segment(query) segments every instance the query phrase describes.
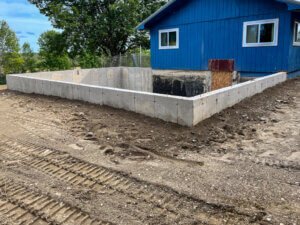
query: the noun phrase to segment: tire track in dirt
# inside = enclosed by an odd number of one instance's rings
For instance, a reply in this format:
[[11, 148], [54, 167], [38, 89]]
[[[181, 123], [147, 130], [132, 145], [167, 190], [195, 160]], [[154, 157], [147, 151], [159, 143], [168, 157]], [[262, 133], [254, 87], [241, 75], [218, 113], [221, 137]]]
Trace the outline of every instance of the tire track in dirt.
[[[85, 179], [75, 173], [69, 172], [59, 167], [55, 167], [54, 165], [50, 164], [44, 168], [40, 168], [44, 166], [42, 165], [36, 167], [31, 163], [41, 162], [39, 159], [37, 160], [29, 155], [24, 153], [18, 149], [14, 148], [15, 147], [4, 145], [6, 146], [0, 145], [0, 155], [2, 159], [7, 161], [3, 161], [4, 165], [7, 163], [9, 164], [12, 159], [15, 163], [17, 161], [22, 164], [28, 167], [32, 167], [53, 177], [51, 170], [54, 167], [59, 169], [58, 174], [56, 174], [58, 179], [71, 184], [82, 188], [89, 188], [97, 193], [101, 195], [106, 194], [110, 196], [121, 196], [110, 188], [106, 186], [101, 186], [99, 185], [92, 188], [87, 184], [89, 183], [81, 182], [77, 183], [79, 177], [83, 182]], [[109, 197], [109, 201], [104, 202], [109, 203], [120, 210], [122, 214], [124, 213], [128, 215], [133, 219], [139, 221], [139, 224], [148, 224], [153, 218], [155, 225], [155, 220], [159, 218], [160, 221], [164, 221], [163, 224], [172, 224], [177, 223], [177, 216], [172, 214], [165, 215], [165, 211], [160, 208], [146, 207], [143, 203], [139, 202], [139, 207], [133, 210], [121, 203], [116, 199]], [[56, 160], [64, 158], [63, 154], [59, 154], [59, 156], [52, 159]], [[136, 205], [136, 198], [132, 198], [130, 202]], [[150, 212], [155, 215], [148, 217]], [[78, 179], [72, 180], [72, 176]], [[185, 222], [190, 223], [190, 220]], [[48, 162], [47, 160], [42, 162]]]
[[[64, 139], [68, 139], [66, 137], [67, 134], [66, 133], [62, 131], [58, 131], [54, 129], [44, 125], [38, 124], [35, 127], [34, 125], [18, 121], [14, 121], [16, 122], [13, 122], [16, 126], [24, 130], [25, 133], [33, 138], [44, 139], [42, 140], [59, 141], [63, 141]], [[49, 133], [51, 133], [51, 135], [49, 138]]]
[[[57, 141], [63, 141], [67, 139], [71, 139], [72, 138], [66, 130], [61, 127], [56, 123], [50, 120], [46, 121], [29, 116], [24, 116], [18, 113], [15, 113], [15, 115], [11, 115], [6, 113], [6, 118], [9, 118], [13, 124], [14, 124], [18, 127], [23, 129], [25, 133], [33, 138], [36, 138], [45, 140], [50, 141], [48, 140]], [[50, 132], [51, 136], [49, 138], [49, 134]]]
[[[70, 135], [65, 130], [61, 128], [56, 124], [50, 121], [45, 122], [45, 121], [31, 117], [19, 115], [10, 115], [10, 117], [16, 119], [13, 122], [19, 127], [23, 129], [25, 133], [33, 138], [37, 138], [49, 141], [49, 135], [43, 135], [46, 134], [51, 133], [50, 141], [61, 141], [63, 136], [65, 140], [66, 139], [70, 139]], [[186, 164], [198, 166], [203, 166], [203, 162], [197, 161], [180, 159], [172, 157], [167, 155], [161, 154], [158, 152], [149, 150], [140, 146], [136, 145], [131, 145], [127, 147], [129, 147], [136, 151], [150, 155], [154, 157], [154, 158], [158, 158], [164, 160], [181, 164]]]
[[14, 157], [18, 159], [26, 160], [30, 166], [51, 176], [69, 183], [73, 185], [78, 185], [86, 187], [100, 193], [104, 190], [109, 190], [113, 193], [117, 192], [125, 196], [138, 202], [144, 202], [163, 212], [171, 217], [176, 218], [175, 222], [181, 221], [186, 219], [203, 224], [238, 224], [242, 222], [252, 223], [259, 222], [266, 213], [258, 211], [241, 211], [232, 206], [222, 205], [209, 203], [184, 194], [179, 193], [168, 187], [157, 185], [133, 178], [125, 174], [103, 167], [94, 165], [83, 161], [73, 157], [68, 154], [56, 149], [50, 149], [46, 147], [37, 145], [23, 140], [15, 140], [5, 137], [1, 137], [1, 154]]
[[272, 167], [276, 168], [293, 170], [298, 171], [300, 170], [300, 163], [295, 161], [282, 160], [269, 157], [251, 156], [240, 154], [241, 155], [230, 156], [228, 157], [227, 155], [226, 159], [231, 160], [238, 162], [242, 161], [246, 161], [261, 165]]
[[13, 115], [9, 114], [9, 118], [14, 118], [15, 120], [26, 121], [33, 123], [37, 123], [37, 124], [49, 127], [59, 130], [64, 130], [61, 126], [54, 122], [50, 120], [44, 119], [38, 119], [35, 117], [34, 117], [27, 115], [25, 116], [19, 113], [14, 113]]
[[49, 196], [31, 190], [25, 186], [12, 181], [13, 180], [1, 178], [0, 181], [0, 212], [1, 216], [7, 218], [10, 223], [24, 225], [72, 225], [76, 224], [85, 225], [109, 225], [113, 223], [93, 219], [86, 213], [79, 209], [71, 206], [65, 203], [54, 199]]

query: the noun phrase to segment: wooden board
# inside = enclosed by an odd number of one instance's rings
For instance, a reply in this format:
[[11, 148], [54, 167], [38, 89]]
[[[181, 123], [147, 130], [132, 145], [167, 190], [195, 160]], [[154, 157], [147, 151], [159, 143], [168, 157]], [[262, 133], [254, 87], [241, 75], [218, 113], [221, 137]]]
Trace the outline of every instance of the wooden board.
[[231, 72], [212, 72], [212, 85], [211, 87], [212, 91], [215, 90], [217, 90], [225, 87], [232, 86], [233, 80], [233, 73]]

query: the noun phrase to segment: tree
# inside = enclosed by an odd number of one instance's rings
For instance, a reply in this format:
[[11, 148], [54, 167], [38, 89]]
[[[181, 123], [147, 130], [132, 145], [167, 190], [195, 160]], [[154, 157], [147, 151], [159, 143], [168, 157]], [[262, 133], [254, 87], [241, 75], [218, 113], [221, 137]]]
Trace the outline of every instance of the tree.
[[29, 43], [27, 42], [25, 42], [22, 47], [22, 56], [24, 61], [23, 68], [23, 72], [35, 72], [36, 68], [36, 64], [37, 64], [34, 52], [33, 52]]
[[18, 40], [15, 33], [9, 27], [6, 21], [0, 21], [0, 74], [4, 74], [15, 73], [21, 72], [22, 64], [23, 64], [23, 60], [20, 54], [19, 53], [19, 49], [20, 51]]
[[80, 67], [84, 69], [85, 68], [94, 68], [101, 67], [101, 57], [91, 54], [84, 52], [83, 52], [73, 60], [76, 62], [74, 63], [75, 65]]
[[55, 27], [63, 30], [63, 34], [68, 44], [70, 52], [74, 55], [84, 52], [89, 54], [102, 55], [100, 54], [113, 55], [118, 55], [141, 45], [144, 47], [149, 47], [149, 39], [145, 32], [137, 33], [134, 28], [145, 18], [156, 10], [166, 2], [165, 0], [78, 0], [74, 1], [66, 0], [28, 0], [37, 6], [43, 14], [49, 17]]
[[71, 62], [68, 55], [67, 48], [65, 43], [65, 39], [63, 38], [62, 34], [56, 31], [52, 30], [53, 31], [48, 31], [42, 34], [39, 38], [38, 43], [40, 48], [39, 55], [41, 59], [41, 65], [40, 65], [42, 69], [51, 70], [63, 70], [70, 69], [72, 66]]

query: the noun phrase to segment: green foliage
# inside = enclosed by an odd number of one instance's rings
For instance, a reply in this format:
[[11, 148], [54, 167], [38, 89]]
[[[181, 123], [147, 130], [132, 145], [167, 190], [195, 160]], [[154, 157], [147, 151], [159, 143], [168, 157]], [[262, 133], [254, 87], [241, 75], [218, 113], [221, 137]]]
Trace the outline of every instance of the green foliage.
[[11, 30], [6, 21], [0, 21], [0, 51], [2, 54], [8, 52], [17, 52], [19, 51], [19, 47], [18, 40], [15, 33]]
[[15, 33], [9, 28], [8, 24], [4, 21], [0, 21], [0, 74], [4, 74], [15, 73], [21, 72], [22, 68], [22, 65], [24, 62], [20, 54], [19, 53], [19, 49], [20, 51], [18, 40]]
[[40, 64], [40, 68], [43, 70], [48, 70], [52, 71], [61, 70], [67, 70], [72, 68], [72, 65], [70, 60], [67, 54], [62, 55], [58, 56], [50, 53], [44, 58], [43, 59]]
[[23, 44], [22, 49], [22, 55], [24, 62], [22, 70], [22, 72], [34, 72], [38, 69], [36, 67], [37, 65], [37, 60], [34, 53], [31, 48], [30, 44], [26, 42], [26, 43]]
[[56, 31], [47, 31], [41, 35], [38, 41], [40, 48], [39, 56], [41, 61], [39, 65], [41, 69], [46, 70], [66, 70], [72, 68], [72, 64], [70, 58], [69, 58], [64, 38], [63, 38], [62, 34]]
[[4, 64], [3, 62], [4, 75], [5, 74], [20, 73], [22, 70], [23, 65], [24, 61], [20, 54], [17, 52], [9, 52], [11, 53], [6, 53], [3, 57]]
[[[118, 56], [121, 54], [139, 52], [140, 45], [145, 49], [149, 49], [149, 35], [145, 32], [138, 32], [134, 29], [140, 22], [164, 4], [167, 0], [77, 0], [73, 1], [67, 0], [29, 0], [31, 3], [36, 5], [44, 15], [48, 16], [55, 28], [59, 28], [63, 32], [51, 31], [43, 33], [38, 40], [40, 50], [38, 54], [34, 53], [28, 43], [24, 43], [21, 50], [16, 35], [9, 27], [5, 21], [0, 21], [0, 75], [4, 74], [26, 72], [35, 72], [39, 70], [64, 70], [79, 66], [79, 67], [84, 68], [100, 67], [104, 65], [111, 65], [111, 58], [109, 56]], [[118, 61], [115, 57], [112, 60]], [[119, 61], [124, 61], [126, 57], [125, 58]]]
[[42, 33], [38, 41], [39, 46], [40, 48], [40, 52], [43, 53], [43, 52], [48, 53], [50, 52], [56, 55], [60, 55], [65, 53], [67, 49], [66, 43], [64, 38], [62, 34], [61, 33], [54, 30], [52, 30]]
[[6, 84], [6, 76], [5, 75], [1, 75], [0, 73], [0, 85], [2, 85]]
[[82, 53], [80, 56], [76, 57], [74, 64], [82, 68], [94, 68], [101, 67], [101, 57], [99, 57], [95, 55], [88, 53]]
[[28, 0], [37, 6], [43, 14], [49, 17], [55, 27], [60, 29], [64, 32], [62, 34], [68, 45], [68, 49], [72, 56], [81, 55], [85, 58], [86, 51], [93, 55], [117, 55], [122, 54], [141, 45], [145, 48], [149, 48], [149, 36], [144, 32], [138, 32], [134, 29], [140, 22], [164, 4], [166, 0], [83, 0], [70, 1], [68, 0]]
[[150, 49], [142, 49], [142, 52], [140, 48], [135, 48], [131, 50], [127, 53], [131, 53], [136, 54], [138, 53], [138, 55], [141, 51], [142, 55], [146, 56], [150, 56], [151, 54]]

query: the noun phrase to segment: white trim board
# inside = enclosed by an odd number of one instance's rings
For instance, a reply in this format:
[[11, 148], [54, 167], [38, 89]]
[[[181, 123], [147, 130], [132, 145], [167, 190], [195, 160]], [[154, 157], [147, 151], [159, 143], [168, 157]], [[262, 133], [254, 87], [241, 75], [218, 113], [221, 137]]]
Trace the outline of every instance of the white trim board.
[[299, 21], [295, 21], [294, 23], [293, 36], [293, 46], [300, 46], [300, 42], [298, 42], [294, 39], [296, 39], [296, 25], [300, 26], [300, 22]]
[[[179, 43], [180, 39], [179, 28], [173, 28], [171, 29], [160, 29], [158, 33], [159, 33], [159, 48], [160, 50], [175, 49], [179, 49]], [[176, 46], [161, 46], [161, 34], [164, 33], [169, 33], [172, 32], [176, 32]], [[169, 39], [169, 36], [168, 37]]]

